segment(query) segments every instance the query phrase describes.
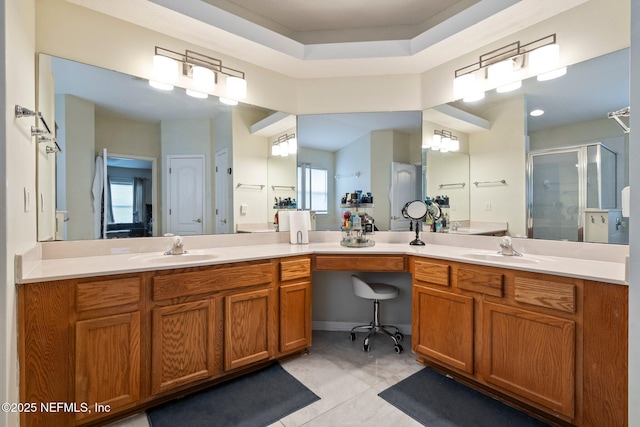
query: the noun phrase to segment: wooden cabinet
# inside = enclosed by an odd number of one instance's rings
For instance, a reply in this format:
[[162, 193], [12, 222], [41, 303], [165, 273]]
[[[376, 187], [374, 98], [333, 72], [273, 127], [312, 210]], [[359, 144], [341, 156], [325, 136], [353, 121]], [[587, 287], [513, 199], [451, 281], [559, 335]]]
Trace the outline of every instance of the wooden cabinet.
[[101, 416], [100, 412], [95, 411], [96, 405], [105, 408], [105, 412], [117, 411], [134, 405], [141, 399], [141, 348], [140, 277], [135, 275], [116, 278], [94, 279], [82, 279], [71, 282], [71, 296], [75, 301], [75, 312], [78, 319], [75, 325], [75, 367], [74, 372], [75, 402], [85, 402], [92, 411], [76, 412], [76, 419], [80, 421]]
[[152, 369], [151, 384], [152, 394], [161, 393], [197, 380], [205, 379], [214, 375], [215, 363], [215, 343], [216, 337], [215, 308], [214, 299], [157, 307], [152, 310], [152, 344], [151, 363]]
[[312, 293], [310, 259], [307, 257], [280, 262], [279, 308], [279, 353], [288, 353], [303, 349], [311, 345], [312, 324], [311, 309], [311, 297]]
[[575, 417], [576, 339], [576, 322], [519, 308], [485, 302], [483, 308], [484, 321], [482, 338], [483, 346], [483, 377], [488, 382], [525, 398], [570, 418]]
[[474, 300], [470, 297], [432, 289], [424, 286], [413, 285], [413, 294], [412, 341], [413, 351], [418, 354], [426, 356], [465, 372], [473, 373], [473, 342], [474, 322], [473, 318], [474, 306]]
[[268, 288], [254, 291], [238, 293], [225, 297], [225, 324], [224, 328], [225, 370], [231, 370], [260, 361], [270, 359], [270, 322], [271, 292]]

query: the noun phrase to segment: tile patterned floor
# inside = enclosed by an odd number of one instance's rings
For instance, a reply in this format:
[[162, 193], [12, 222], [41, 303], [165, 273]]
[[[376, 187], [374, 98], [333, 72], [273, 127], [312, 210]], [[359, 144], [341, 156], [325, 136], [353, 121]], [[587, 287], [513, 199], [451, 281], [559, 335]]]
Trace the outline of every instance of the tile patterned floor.
[[[348, 339], [348, 333], [342, 332], [313, 331], [313, 343], [309, 354], [282, 363], [282, 366], [322, 399], [280, 420], [268, 427], [286, 427], [307, 426], [311, 427], [342, 426], [409, 427], [422, 425], [411, 418], [376, 395], [392, 385], [420, 370], [422, 366], [415, 361], [416, 357], [411, 351], [411, 336], [405, 336], [403, 343], [404, 351], [401, 355], [394, 352], [392, 340], [382, 335], [376, 335], [371, 341], [371, 347], [369, 352], [362, 351], [362, 343], [363, 333], [353, 342]], [[150, 427], [145, 414], [140, 414], [112, 424], [108, 427]]]

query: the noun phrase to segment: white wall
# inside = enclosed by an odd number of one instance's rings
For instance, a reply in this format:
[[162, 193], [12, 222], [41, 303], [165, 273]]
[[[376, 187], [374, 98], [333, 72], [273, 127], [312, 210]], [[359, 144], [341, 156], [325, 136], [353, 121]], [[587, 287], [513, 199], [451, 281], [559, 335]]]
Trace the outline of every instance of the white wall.
[[[0, 111], [5, 119], [0, 121], [0, 222], [0, 302], [0, 402], [19, 402], [18, 388], [16, 288], [14, 284], [14, 253], [35, 244], [37, 227], [35, 197], [36, 191], [36, 141], [30, 135], [30, 126], [36, 124], [33, 118], [14, 118], [14, 108], [16, 104], [35, 110], [35, 21], [35, 0], [2, 0], [0, 4], [0, 46], [0, 60], [3, 65], [0, 74]], [[0, 426], [18, 426], [18, 414], [4, 412], [0, 413]], [[26, 213], [24, 207], [24, 193], [29, 195], [30, 204]]]
[[[264, 223], [268, 222], [267, 188], [268, 180], [267, 159], [270, 152], [268, 138], [250, 134], [250, 126], [266, 117], [270, 114], [266, 111], [251, 107], [238, 105], [232, 110], [233, 147], [233, 187], [234, 191], [233, 210], [234, 221], [233, 230], [237, 229], [237, 224], [247, 224]], [[241, 205], [247, 205], [247, 210], [246, 214], [241, 214]], [[238, 183], [255, 185], [253, 187], [244, 186], [238, 187]], [[264, 185], [264, 188], [254, 187], [256, 185]]]
[[[508, 233], [513, 236], [518, 235], [526, 235], [526, 199], [525, 195], [526, 171], [526, 154], [527, 148], [525, 132], [526, 116], [526, 101], [523, 95], [517, 95], [487, 110], [484, 116], [491, 122], [491, 130], [469, 134], [470, 174], [470, 220], [475, 221], [491, 221], [508, 222]], [[497, 183], [474, 185], [473, 182], [498, 181], [505, 179], [506, 185]]]
[[[640, 425], [640, 355], [640, 228], [631, 226], [630, 231], [630, 247], [629, 314], [629, 406], [629, 426], [636, 426]], [[640, 74], [640, 0], [631, 0], [632, 9], [630, 14], [631, 38], [631, 67], [630, 71], [631, 81], [630, 100], [632, 111], [640, 111], [640, 83], [637, 78]], [[636, 217], [640, 211], [640, 166], [640, 134], [637, 130], [630, 134], [629, 154], [630, 166], [629, 176], [631, 184], [631, 210]], [[630, 119], [630, 129], [640, 129], [640, 114], [631, 114]]]

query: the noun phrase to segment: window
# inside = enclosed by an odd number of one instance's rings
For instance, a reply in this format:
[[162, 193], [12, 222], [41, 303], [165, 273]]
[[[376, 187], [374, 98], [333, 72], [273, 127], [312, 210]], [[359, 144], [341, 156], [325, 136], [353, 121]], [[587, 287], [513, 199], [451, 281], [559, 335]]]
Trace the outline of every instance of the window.
[[298, 207], [305, 210], [312, 210], [317, 213], [324, 214], [328, 213], [328, 171], [325, 169], [314, 168], [308, 163], [301, 163], [298, 167]]
[[112, 213], [112, 223], [133, 223], [134, 201], [134, 182], [133, 178], [122, 178], [110, 177], [109, 186], [110, 184], [110, 202]]

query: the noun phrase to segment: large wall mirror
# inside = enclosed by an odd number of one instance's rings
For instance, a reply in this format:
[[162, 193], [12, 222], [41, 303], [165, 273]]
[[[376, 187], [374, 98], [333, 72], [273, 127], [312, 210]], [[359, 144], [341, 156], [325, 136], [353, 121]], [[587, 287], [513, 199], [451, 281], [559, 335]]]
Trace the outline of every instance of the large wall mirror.
[[[220, 103], [217, 98], [199, 99], [188, 96], [178, 88], [169, 92], [151, 88], [146, 80], [85, 64], [39, 54], [39, 106], [55, 116], [56, 138], [62, 152], [38, 155], [39, 204], [39, 240], [83, 240], [87, 239], [159, 236], [169, 232], [177, 234], [199, 234], [232, 233], [243, 228], [243, 224], [267, 224], [272, 217], [274, 197], [295, 197], [296, 175], [295, 156], [270, 160], [270, 146], [282, 133], [295, 133], [295, 116], [245, 104], [231, 106]], [[99, 194], [100, 185], [106, 195], [103, 203]]]
[[[446, 194], [450, 196], [452, 219], [485, 222], [507, 222], [509, 235], [533, 238], [623, 244], [628, 243], [629, 219], [621, 216], [621, 189], [628, 185], [628, 133], [614, 120], [608, 118], [608, 114], [629, 106], [629, 51], [625, 49], [570, 66], [565, 76], [549, 81], [538, 81], [534, 78], [524, 81], [521, 89], [508, 93], [487, 92], [484, 100], [472, 103], [457, 101], [424, 111], [424, 139], [427, 146], [435, 131], [446, 130], [459, 138], [461, 149], [456, 153], [424, 149], [426, 195]], [[530, 113], [539, 109], [545, 113], [536, 117]]]

